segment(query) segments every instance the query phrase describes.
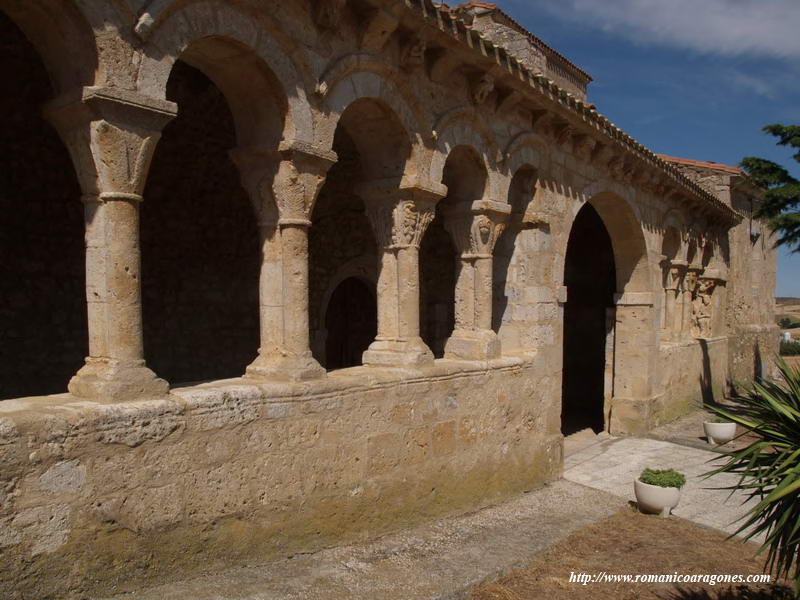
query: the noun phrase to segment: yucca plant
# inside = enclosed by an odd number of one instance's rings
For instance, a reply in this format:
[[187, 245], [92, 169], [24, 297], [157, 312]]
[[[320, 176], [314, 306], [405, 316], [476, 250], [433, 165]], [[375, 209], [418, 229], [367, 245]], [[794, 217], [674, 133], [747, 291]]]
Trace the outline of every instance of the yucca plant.
[[724, 465], [704, 475], [710, 477], [719, 473], [731, 473], [739, 475], [738, 484], [721, 489], [740, 490], [759, 501], [741, 519], [742, 523], [736, 532], [749, 540], [763, 533], [767, 538], [756, 554], [767, 552], [766, 568], [778, 578], [791, 577], [795, 584], [795, 594], [800, 597], [800, 565], [797, 560], [800, 547], [800, 372], [791, 368], [780, 357], [777, 361], [780, 374], [779, 379], [757, 381], [735, 394], [731, 407], [710, 407], [711, 411], [736, 423], [757, 435], [758, 439], [743, 449], [724, 451]]

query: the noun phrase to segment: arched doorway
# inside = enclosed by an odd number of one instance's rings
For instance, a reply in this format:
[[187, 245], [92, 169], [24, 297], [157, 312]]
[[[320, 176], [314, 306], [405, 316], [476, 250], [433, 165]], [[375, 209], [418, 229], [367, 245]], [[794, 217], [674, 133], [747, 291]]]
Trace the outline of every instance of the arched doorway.
[[362, 365], [362, 355], [374, 340], [377, 332], [377, 308], [376, 299], [371, 287], [360, 278], [350, 277], [339, 283], [331, 296], [327, 306], [325, 321], [327, 333], [325, 359], [325, 367], [330, 370]]
[[567, 435], [589, 428], [598, 433], [605, 428], [605, 401], [611, 390], [607, 389], [611, 379], [606, 377], [607, 369], [613, 367], [608, 358], [608, 344], [612, 340], [614, 319], [613, 306], [616, 287], [616, 269], [611, 239], [602, 219], [593, 206], [587, 203], [577, 214], [570, 233], [565, 260], [564, 281], [567, 291], [567, 301], [564, 307], [564, 328], [562, 396], [562, 434]]
[[88, 351], [83, 208], [80, 203], [81, 189], [67, 150], [56, 132], [42, 117], [42, 105], [56, 95], [36, 49], [12, 20], [0, 10], [0, 76], [5, 84], [0, 94], [0, 288], [0, 399], [66, 392], [68, 381], [81, 366]]

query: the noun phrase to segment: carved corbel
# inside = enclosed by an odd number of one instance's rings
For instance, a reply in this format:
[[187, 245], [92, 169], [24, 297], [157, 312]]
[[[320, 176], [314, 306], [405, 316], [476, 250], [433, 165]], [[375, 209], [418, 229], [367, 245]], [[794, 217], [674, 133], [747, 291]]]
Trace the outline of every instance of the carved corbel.
[[377, 53], [381, 52], [388, 40], [396, 30], [399, 24], [399, 20], [397, 16], [381, 9], [376, 9], [370, 12], [363, 27], [363, 31], [361, 41], [361, 48], [369, 52]]
[[313, 0], [313, 17], [316, 24], [320, 29], [327, 30], [333, 30], [338, 28], [343, 10], [346, 4], [347, 0]]

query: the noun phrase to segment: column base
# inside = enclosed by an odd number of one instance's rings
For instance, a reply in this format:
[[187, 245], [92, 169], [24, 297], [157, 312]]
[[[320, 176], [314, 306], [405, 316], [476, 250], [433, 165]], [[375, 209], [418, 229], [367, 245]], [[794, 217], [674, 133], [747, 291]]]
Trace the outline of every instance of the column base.
[[169, 391], [169, 385], [167, 381], [157, 377], [155, 373], [146, 366], [144, 360], [132, 361], [121, 361], [104, 358], [87, 358], [86, 363], [70, 381], [68, 385], [69, 392], [75, 396], [85, 398], [115, 400], [120, 401], [165, 396]]
[[434, 357], [431, 351], [421, 338], [417, 337], [409, 340], [375, 340], [363, 354], [363, 364], [377, 366], [420, 366], [433, 364]]
[[491, 330], [455, 330], [447, 342], [445, 348], [445, 358], [459, 360], [487, 360], [497, 358], [501, 355], [501, 343], [495, 332]]
[[326, 376], [326, 371], [310, 353], [300, 355], [289, 355], [259, 356], [246, 370], [244, 377], [255, 379], [273, 379], [295, 381], [302, 381], [321, 378]]

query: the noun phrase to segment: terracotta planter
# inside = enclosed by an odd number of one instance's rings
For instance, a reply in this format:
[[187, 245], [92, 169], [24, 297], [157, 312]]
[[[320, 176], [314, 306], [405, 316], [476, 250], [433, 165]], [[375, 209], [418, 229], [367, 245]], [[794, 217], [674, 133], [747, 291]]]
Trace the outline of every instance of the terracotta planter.
[[680, 497], [680, 489], [673, 487], [664, 487], [648, 484], [636, 479], [634, 483], [634, 490], [638, 506], [641, 512], [653, 514], [658, 514], [663, 517], [669, 516], [671, 510], [679, 503]]
[[735, 437], [736, 433], [736, 424], [732, 422], [719, 423], [713, 422], [704, 422], [703, 425], [708, 442], [713, 445], [721, 445], [727, 443]]

